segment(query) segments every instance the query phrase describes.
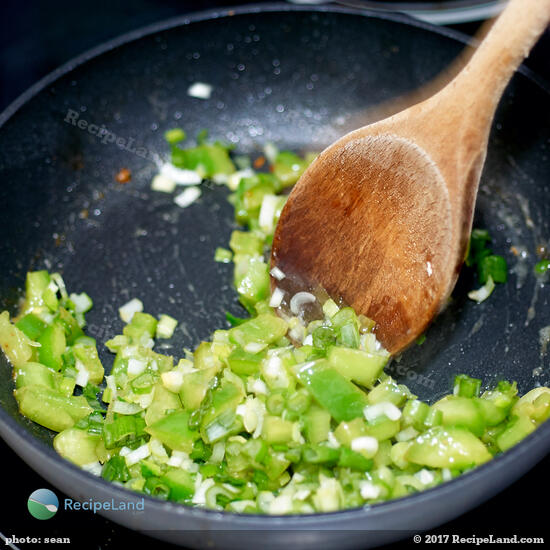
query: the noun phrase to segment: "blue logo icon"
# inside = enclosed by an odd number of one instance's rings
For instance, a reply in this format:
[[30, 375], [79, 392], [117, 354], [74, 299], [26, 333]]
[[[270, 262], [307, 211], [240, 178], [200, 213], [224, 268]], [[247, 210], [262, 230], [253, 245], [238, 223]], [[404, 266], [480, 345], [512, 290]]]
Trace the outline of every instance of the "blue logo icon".
[[45, 489], [39, 489], [30, 494], [27, 505], [30, 514], [37, 519], [44, 520], [49, 519], [55, 515], [59, 506], [59, 502], [57, 496], [51, 490]]

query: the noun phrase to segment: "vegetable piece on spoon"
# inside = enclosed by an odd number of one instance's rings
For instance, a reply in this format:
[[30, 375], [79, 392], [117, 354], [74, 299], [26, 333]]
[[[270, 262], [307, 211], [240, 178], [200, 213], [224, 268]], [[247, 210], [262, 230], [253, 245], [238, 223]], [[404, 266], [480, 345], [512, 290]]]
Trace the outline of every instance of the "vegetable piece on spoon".
[[466, 251], [480, 176], [485, 159], [489, 133], [495, 110], [508, 82], [550, 21], [550, 0], [511, 0], [464, 69], [444, 88], [434, 96], [391, 117], [349, 133], [322, 152], [306, 171], [294, 188], [283, 210], [274, 236], [271, 264], [285, 274], [285, 278], [271, 283], [286, 290], [288, 295], [300, 290], [322, 287], [332, 296], [340, 299], [377, 322], [376, 336], [390, 352], [397, 353], [414, 341], [444, 306], [456, 282]]

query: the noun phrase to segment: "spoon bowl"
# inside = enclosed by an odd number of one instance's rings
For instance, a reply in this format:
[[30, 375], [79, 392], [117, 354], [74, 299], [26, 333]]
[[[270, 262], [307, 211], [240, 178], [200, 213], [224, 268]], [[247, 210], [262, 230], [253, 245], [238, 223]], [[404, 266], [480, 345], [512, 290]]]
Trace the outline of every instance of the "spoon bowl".
[[466, 254], [479, 182], [486, 155], [488, 138], [495, 110], [508, 82], [550, 21], [550, 0], [511, 0], [465, 68], [443, 89], [430, 98], [391, 117], [351, 132], [324, 150], [303, 175], [292, 191], [282, 213], [274, 235], [271, 263], [285, 274], [283, 281], [271, 280], [288, 294], [300, 290], [322, 287], [332, 296], [376, 321], [376, 336], [390, 353], [400, 352], [418, 337], [448, 301]]

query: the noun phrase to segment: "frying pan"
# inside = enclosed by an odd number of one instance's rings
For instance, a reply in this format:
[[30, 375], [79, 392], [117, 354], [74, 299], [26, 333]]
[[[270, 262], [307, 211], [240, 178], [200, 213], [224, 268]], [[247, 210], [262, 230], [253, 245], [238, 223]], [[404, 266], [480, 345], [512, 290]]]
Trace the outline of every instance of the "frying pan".
[[[297, 151], [317, 149], [340, 135], [353, 119], [382, 101], [407, 92], [430, 80], [456, 57], [465, 44], [459, 35], [399, 16], [346, 9], [267, 4], [179, 18], [126, 35], [76, 59], [35, 85], [0, 116], [0, 266], [0, 307], [15, 311], [27, 269], [60, 270], [70, 290], [88, 292], [96, 303], [88, 318], [88, 332], [102, 342], [122, 329], [116, 307], [137, 295], [151, 314], [168, 313], [182, 322], [167, 352], [181, 357], [183, 347], [192, 347], [225, 323], [225, 310], [241, 313], [231, 286], [231, 266], [212, 262], [215, 247], [226, 245], [234, 224], [225, 188], [207, 185], [200, 200], [185, 210], [175, 207], [171, 196], [151, 192], [148, 185], [157, 168], [154, 159], [167, 153], [162, 134], [169, 127], [182, 126], [191, 136], [206, 127], [212, 136], [234, 143], [239, 152], [256, 153], [267, 140]], [[388, 370], [423, 399], [434, 401], [449, 390], [457, 371], [483, 378], [488, 385], [500, 379], [516, 379], [521, 393], [538, 384], [549, 384], [548, 356], [543, 355], [538, 339], [540, 328], [550, 324], [549, 291], [532, 276], [535, 251], [549, 236], [550, 126], [549, 93], [524, 69], [512, 81], [497, 112], [474, 223], [491, 231], [494, 251], [505, 254], [513, 270], [508, 284], [499, 286], [490, 300], [478, 306], [464, 297], [474, 283], [470, 273], [463, 273], [451, 304], [428, 331], [426, 343], [409, 351]], [[412, 496], [360, 509], [318, 515], [283, 517], [249, 516], [190, 508], [145, 497], [143, 512], [102, 511], [118, 523], [188, 547], [247, 548], [260, 544], [265, 548], [347, 548], [372, 547], [441, 524], [484, 501], [521, 476], [550, 450], [550, 426], [548, 422], [517, 446], [487, 464], [448, 483]], [[0, 434], [22, 459], [60, 490], [78, 500], [139, 502], [143, 497], [99, 479], [62, 460], [51, 448], [52, 433], [20, 417], [12, 394], [11, 367], [0, 359]], [[213, 86], [211, 98], [202, 100], [186, 95], [190, 84], [203, 81]], [[114, 177], [123, 166], [132, 172], [132, 181], [122, 186]], [[90, 125], [107, 128], [114, 139], [100, 139], [90, 132]], [[108, 370], [113, 358], [101, 348], [101, 358]], [[511, 245], [528, 253], [527, 258], [510, 253]]]

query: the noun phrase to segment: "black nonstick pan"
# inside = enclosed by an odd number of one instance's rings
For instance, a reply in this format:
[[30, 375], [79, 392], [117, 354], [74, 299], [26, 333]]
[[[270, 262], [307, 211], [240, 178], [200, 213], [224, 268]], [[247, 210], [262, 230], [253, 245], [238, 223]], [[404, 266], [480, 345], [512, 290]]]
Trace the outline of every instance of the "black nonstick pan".
[[[418, 88], [443, 70], [465, 46], [455, 35], [406, 18], [339, 8], [308, 8], [266, 4], [177, 19], [127, 35], [69, 63], [33, 87], [0, 116], [0, 308], [15, 312], [27, 270], [44, 268], [61, 271], [70, 290], [89, 292], [96, 305], [88, 317], [88, 332], [100, 342], [121, 331], [116, 308], [132, 297], [141, 297], [148, 313], [167, 313], [182, 320], [170, 351], [178, 356], [225, 323], [225, 310], [241, 315], [231, 284], [231, 266], [213, 262], [214, 248], [226, 245], [235, 223], [224, 187], [206, 186], [199, 202], [180, 210], [170, 197], [149, 190], [159, 157], [167, 156], [163, 130], [180, 125], [191, 135], [207, 127], [211, 136], [233, 142], [238, 152], [256, 153], [267, 140], [294, 151], [317, 149], [339, 136], [358, 116], [379, 103]], [[550, 94], [524, 69], [512, 80], [496, 115], [474, 223], [492, 232], [494, 251], [505, 255], [511, 267], [510, 281], [480, 306], [465, 297], [475, 283], [471, 274], [464, 271], [451, 304], [428, 331], [426, 342], [407, 352], [387, 370], [421, 397], [433, 401], [450, 390], [454, 374], [461, 372], [484, 379], [488, 385], [499, 379], [516, 379], [522, 394], [537, 385], [550, 385], [550, 356], [539, 341], [539, 331], [550, 324], [550, 290], [535, 279], [532, 268], [550, 238]], [[190, 508], [145, 497], [143, 511], [103, 511], [113, 521], [188, 547], [237, 548], [367, 548], [448, 522], [497, 493], [524, 473], [550, 451], [550, 424], [545, 424], [515, 448], [472, 472], [427, 492], [366, 508], [321, 515], [285, 517], [246, 516]], [[139, 502], [143, 497], [103, 481], [62, 460], [51, 448], [52, 433], [21, 418], [12, 395], [11, 366], [0, 358], [0, 435], [28, 464], [60, 490], [78, 500]], [[212, 85], [210, 99], [191, 98], [186, 90], [196, 81]], [[131, 170], [132, 180], [123, 186], [114, 178], [122, 167]], [[101, 348], [103, 363], [109, 368], [113, 358]], [[109, 130], [100, 140], [92, 126]]]

